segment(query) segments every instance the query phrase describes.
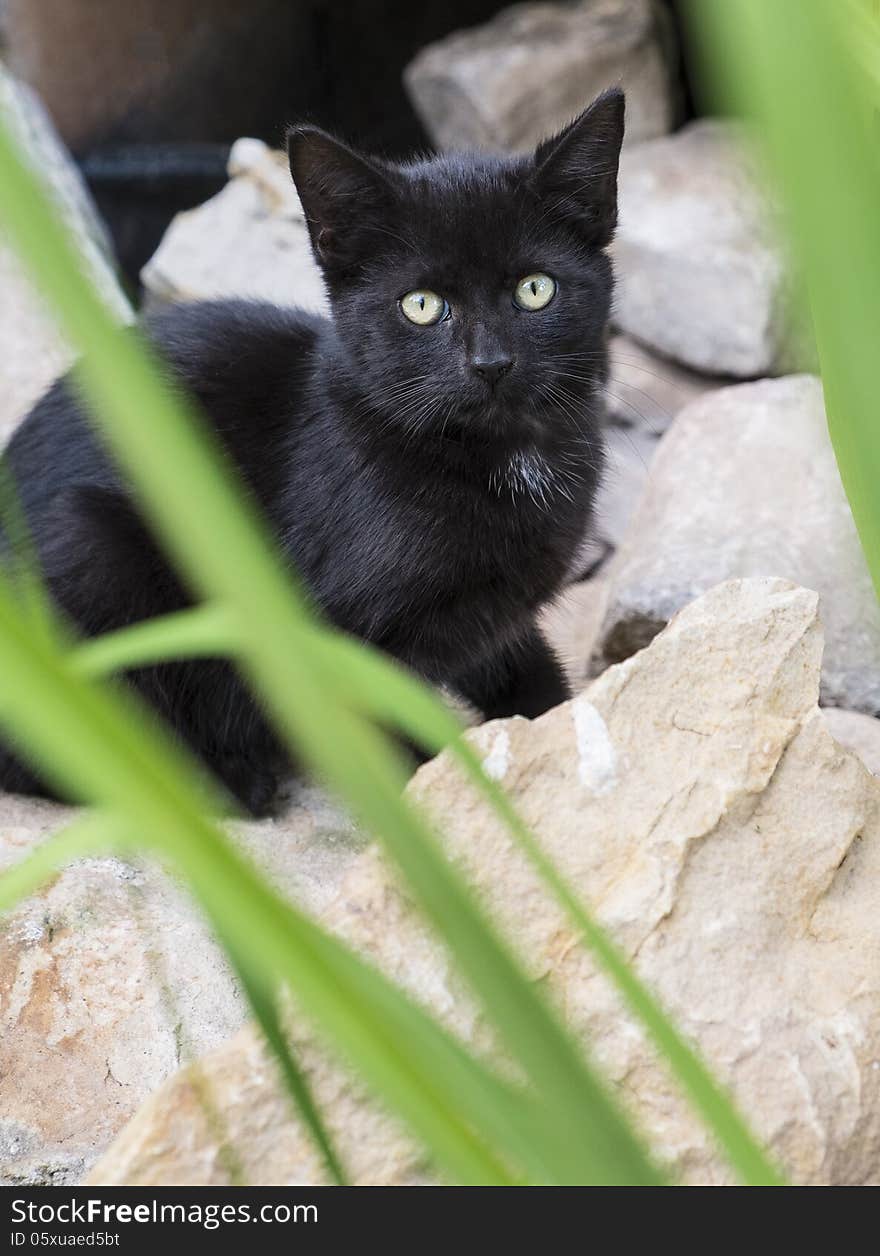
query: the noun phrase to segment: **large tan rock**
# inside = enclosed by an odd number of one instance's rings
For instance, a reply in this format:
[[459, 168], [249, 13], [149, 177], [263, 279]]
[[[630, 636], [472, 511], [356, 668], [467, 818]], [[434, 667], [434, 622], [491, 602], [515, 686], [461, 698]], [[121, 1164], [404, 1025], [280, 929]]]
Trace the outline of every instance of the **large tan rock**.
[[[7, 1184], [76, 1182], [148, 1095], [182, 1065], [229, 1038], [243, 1023], [247, 1010], [223, 956], [187, 895], [149, 863], [109, 858], [80, 862], [63, 871], [53, 884], [0, 923], [0, 1181]], [[285, 893], [317, 911], [328, 901], [344, 865], [358, 847], [349, 825], [317, 790], [297, 788], [290, 811], [279, 820], [240, 825], [240, 845]], [[0, 796], [0, 867], [12, 865], [69, 818], [69, 811], [46, 802]]]
[[404, 72], [407, 91], [432, 140], [439, 148], [527, 151], [562, 127], [604, 89], [621, 82], [627, 93], [627, 139], [629, 143], [664, 134], [671, 129], [675, 115], [674, 54], [665, 11], [652, 0], [582, 0], [578, 3], [523, 3], [504, 10], [487, 24], [459, 31], [421, 50]]
[[[313, 1141], [305, 1132], [281, 1083], [275, 1062], [255, 1027], [248, 1025], [227, 1043], [178, 1073], [143, 1105], [86, 1179], [90, 1185], [245, 1185], [268, 1186], [329, 1184], [324, 1163]], [[338, 1149], [351, 1182], [401, 1186], [431, 1184], [428, 1162], [399, 1124], [368, 1098], [365, 1089], [333, 1063], [308, 1034], [296, 1037], [297, 1058], [321, 1107], [334, 1146]]]
[[[120, 321], [129, 321], [134, 316], [115, 276], [107, 236], [78, 170], [54, 130], [51, 121], [36, 96], [8, 74], [0, 62], [0, 114], [47, 191], [62, 222], [73, 239], [85, 274]], [[5, 440], [26, 412], [52, 382], [69, 367], [74, 355], [60, 334], [50, 313], [28, 278], [15, 253], [0, 228], [0, 444]]]
[[[863, 1183], [880, 1181], [880, 999], [876, 960], [880, 938], [880, 784], [829, 735], [816, 704], [822, 644], [815, 594], [777, 579], [731, 581], [691, 604], [644, 652], [609, 670], [580, 696], [531, 723], [521, 719], [493, 722], [469, 734], [554, 859], [735, 1096], [742, 1110], [797, 1183]], [[449, 855], [466, 871], [532, 974], [555, 999], [572, 1031], [591, 1047], [670, 1169], [687, 1182], [728, 1182], [717, 1150], [571, 927], [505, 832], [444, 754], [420, 770], [409, 790], [439, 820]], [[323, 919], [416, 996], [466, 1041], [490, 1050], [493, 1035], [443, 949], [428, 931], [376, 848], [354, 861]], [[255, 1041], [249, 1032], [201, 1062], [200, 1086], [228, 1116], [225, 1135], [245, 1179], [257, 1182], [321, 1181], [321, 1172], [270, 1072], [255, 1067]], [[217, 1135], [194, 1108], [192, 1073], [174, 1077], [143, 1108], [91, 1175], [95, 1183], [219, 1183], [228, 1180]], [[314, 1046], [301, 1024], [295, 1032], [317, 1092], [357, 1182], [385, 1183], [417, 1179], [426, 1171], [417, 1151]]]

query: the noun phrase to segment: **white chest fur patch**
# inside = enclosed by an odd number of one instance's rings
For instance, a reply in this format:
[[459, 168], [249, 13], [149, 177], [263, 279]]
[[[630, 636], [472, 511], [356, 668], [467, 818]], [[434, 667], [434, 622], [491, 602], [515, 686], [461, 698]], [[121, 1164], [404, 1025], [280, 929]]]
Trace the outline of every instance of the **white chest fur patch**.
[[526, 495], [538, 506], [546, 508], [549, 504], [548, 494], [554, 486], [555, 478], [546, 462], [535, 450], [515, 452], [505, 465], [492, 471], [489, 482], [490, 488], [499, 495], [506, 491], [514, 497], [520, 494]]

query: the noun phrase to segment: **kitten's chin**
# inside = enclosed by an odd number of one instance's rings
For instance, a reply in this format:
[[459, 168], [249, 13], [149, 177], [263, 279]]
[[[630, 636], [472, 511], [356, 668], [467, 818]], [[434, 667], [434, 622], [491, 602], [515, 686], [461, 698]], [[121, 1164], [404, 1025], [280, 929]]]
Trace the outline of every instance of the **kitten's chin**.
[[512, 396], [499, 394], [486, 399], [462, 416], [462, 427], [484, 440], [501, 440], [508, 444], [533, 439], [541, 433], [543, 426], [535, 412], [516, 404]]

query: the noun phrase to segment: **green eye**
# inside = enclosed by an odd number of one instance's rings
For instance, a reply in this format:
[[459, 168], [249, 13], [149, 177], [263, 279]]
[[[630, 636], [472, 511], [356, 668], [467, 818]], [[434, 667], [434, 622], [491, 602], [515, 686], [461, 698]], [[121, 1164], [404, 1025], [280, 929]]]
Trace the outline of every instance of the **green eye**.
[[555, 294], [557, 287], [555, 280], [547, 274], [536, 273], [523, 278], [516, 286], [514, 293], [514, 300], [519, 307], [528, 311], [534, 311], [539, 310], [547, 306]]
[[450, 312], [447, 302], [434, 292], [427, 290], [415, 290], [408, 293], [399, 300], [400, 308], [407, 319], [417, 325], [425, 326], [438, 323]]

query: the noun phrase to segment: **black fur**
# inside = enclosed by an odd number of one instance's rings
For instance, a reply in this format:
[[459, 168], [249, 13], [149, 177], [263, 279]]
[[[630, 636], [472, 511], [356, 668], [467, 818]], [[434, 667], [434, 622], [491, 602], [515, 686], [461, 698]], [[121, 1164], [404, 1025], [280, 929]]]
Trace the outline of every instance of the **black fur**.
[[[276, 534], [321, 611], [339, 627], [379, 646], [426, 678], [455, 689], [488, 716], [537, 715], [568, 696], [562, 670], [535, 626], [536, 611], [560, 590], [588, 524], [601, 462], [600, 399], [613, 275], [605, 252], [616, 220], [616, 172], [623, 127], [623, 95], [612, 90], [530, 159], [451, 155], [399, 166], [360, 156], [315, 128], [294, 129], [289, 136], [290, 162], [332, 301], [333, 321], [260, 304], [233, 302], [175, 307], [146, 322], [176, 378], [195, 395], [270, 519]], [[135, 512], [121, 479], [97, 443], [67, 381], [58, 382], [13, 435], [7, 454], [53, 597], [83, 634], [93, 635], [184, 606], [189, 600]], [[192, 661], [145, 669], [130, 678], [241, 802], [257, 814], [270, 806], [283, 756], [254, 702], [226, 662]], [[447, 299], [451, 316], [433, 326], [414, 326], [400, 312], [400, 296], [427, 287]], [[512, 302], [516, 281], [538, 270], [554, 277], [559, 289], [546, 309], [527, 313]], [[11, 754], [0, 755], [0, 781], [8, 788], [38, 791], [41, 787]], [[512, 368], [493, 384], [474, 369], [474, 361], [512, 360]]]

